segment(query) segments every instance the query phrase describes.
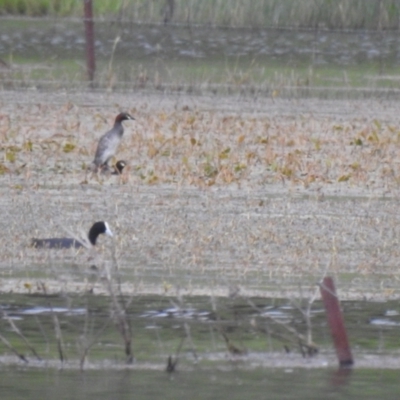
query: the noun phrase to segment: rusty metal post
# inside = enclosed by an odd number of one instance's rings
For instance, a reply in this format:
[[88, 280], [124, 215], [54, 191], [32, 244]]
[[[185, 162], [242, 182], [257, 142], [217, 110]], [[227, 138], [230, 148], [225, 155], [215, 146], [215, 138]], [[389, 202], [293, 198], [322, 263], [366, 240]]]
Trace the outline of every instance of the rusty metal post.
[[337, 355], [340, 367], [349, 367], [353, 365], [353, 359], [342, 315], [338, 298], [336, 294], [335, 286], [332, 277], [325, 277], [322, 284], [320, 286], [320, 291], [324, 304], [328, 321]]
[[92, 5], [92, 0], [84, 0], [84, 20], [85, 30], [86, 48], [86, 52], [87, 72], [89, 81], [93, 83], [95, 71], [95, 61], [94, 38], [94, 27]]

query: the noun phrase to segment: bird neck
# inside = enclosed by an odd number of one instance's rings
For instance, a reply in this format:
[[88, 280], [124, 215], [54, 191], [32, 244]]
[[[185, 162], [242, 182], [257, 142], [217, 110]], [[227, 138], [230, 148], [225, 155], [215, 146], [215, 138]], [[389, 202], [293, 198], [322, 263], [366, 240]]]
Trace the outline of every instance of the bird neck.
[[122, 121], [116, 121], [114, 125], [114, 128], [113, 128], [118, 135], [121, 136], [123, 135], [124, 129], [122, 123]]
[[96, 244], [96, 242], [98, 235], [97, 231], [96, 231], [92, 229], [89, 231], [88, 238], [89, 240], [92, 245], [95, 246]]

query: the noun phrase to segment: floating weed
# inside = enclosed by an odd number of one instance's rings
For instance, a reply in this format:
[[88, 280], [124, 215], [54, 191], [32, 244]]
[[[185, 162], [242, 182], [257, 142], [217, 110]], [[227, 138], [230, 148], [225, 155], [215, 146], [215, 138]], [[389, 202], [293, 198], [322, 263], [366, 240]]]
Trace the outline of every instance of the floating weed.
[[11, 149], [7, 149], [5, 155], [5, 160], [9, 162], [14, 163], [16, 160], [16, 152]]
[[147, 181], [145, 182], [151, 185], [159, 182], [159, 178], [158, 177], [153, 170], [150, 170], [148, 173], [147, 177], [145, 177], [143, 178]]
[[212, 178], [214, 177], [218, 174], [218, 170], [215, 166], [208, 162], [206, 162], [203, 166], [204, 175], [208, 178]]
[[247, 161], [249, 161], [253, 159], [257, 159], [259, 158], [257, 154], [258, 153], [252, 152], [248, 152], [247, 151], [246, 156]]
[[24, 142], [22, 147], [23, 149], [24, 150], [28, 152], [32, 152], [33, 150], [33, 142], [29, 140]]
[[285, 177], [290, 178], [294, 175], [294, 173], [293, 169], [286, 165], [280, 169], [280, 173], [285, 176]]
[[194, 124], [196, 120], [196, 116], [193, 115], [189, 116], [186, 120], [186, 124], [192, 127], [193, 127]]
[[263, 144], [265, 145], [269, 143], [269, 139], [264, 137], [257, 137], [257, 141], [259, 144]]
[[228, 148], [224, 149], [221, 153], [220, 151], [219, 158], [221, 160], [223, 160], [228, 158], [229, 156], [229, 154], [231, 150], [230, 148]]
[[357, 171], [361, 169], [361, 167], [359, 163], [357, 162], [353, 162], [355, 163], [350, 164], [350, 168], [354, 170], [355, 171]]
[[245, 135], [240, 135], [237, 140], [238, 145], [239, 144], [242, 144], [243, 143], [245, 139]]
[[374, 143], [379, 143], [380, 141], [378, 133], [376, 130], [372, 130], [372, 131], [368, 137], [369, 138], [367, 138], [369, 142]]
[[189, 160], [187, 156], [183, 156], [182, 159], [182, 165], [183, 165], [188, 168], [190, 169], [190, 167]]
[[350, 142], [350, 145], [362, 146], [363, 144], [363, 142], [361, 138], [356, 138], [356, 139]]
[[343, 175], [338, 178], [337, 181], [340, 182], [346, 182], [351, 178], [351, 174], [346, 174], [348, 175]]
[[92, 152], [90, 151], [85, 147], [80, 147], [77, 149], [77, 153], [83, 156], [87, 156], [90, 157], [92, 156]]
[[60, 145], [57, 141], [53, 140], [44, 140], [40, 142], [40, 146], [42, 150], [50, 150], [55, 152], [60, 150]]
[[375, 119], [374, 118], [373, 124], [375, 125], [376, 129], [380, 130], [382, 129], [382, 125], [379, 120]]
[[279, 164], [278, 166], [277, 161], [276, 163], [275, 161], [271, 163], [270, 166], [271, 171], [276, 172], [279, 170]]
[[218, 176], [221, 181], [228, 184], [232, 183], [232, 182], [237, 180], [236, 176], [232, 172], [229, 168], [225, 167], [222, 167], [219, 172], [219, 174]]
[[4, 175], [4, 174], [9, 172], [9, 169], [2, 163], [0, 163], [0, 175]]
[[16, 153], [21, 151], [22, 149], [21, 147], [14, 145], [10, 145], [12, 146], [9, 146], [6, 148], [8, 152], [9, 151]]
[[321, 140], [318, 138], [312, 138], [310, 139], [314, 146], [315, 150], [319, 151], [320, 149], [321, 151]]
[[31, 291], [33, 287], [32, 283], [29, 282], [25, 282], [23, 286], [24, 286], [25, 289], [27, 289], [28, 293], [31, 293]]
[[155, 175], [153, 175], [147, 179], [147, 183], [151, 185], [158, 183], [159, 180], [157, 176]]
[[171, 124], [169, 128], [174, 134], [177, 133], [178, 128], [178, 124], [175, 122]]
[[147, 153], [148, 157], [153, 158], [158, 154], [158, 149], [153, 145], [155, 144], [149, 143], [148, 145], [148, 149]]
[[63, 148], [63, 152], [65, 153], [69, 153], [73, 151], [76, 147], [76, 145], [72, 143], [68, 142], [64, 144]]
[[286, 142], [286, 146], [290, 147], [295, 146], [295, 141], [292, 139], [291, 139]]
[[234, 167], [234, 171], [237, 173], [239, 173], [243, 171], [247, 168], [247, 165], [240, 163], [236, 163]]

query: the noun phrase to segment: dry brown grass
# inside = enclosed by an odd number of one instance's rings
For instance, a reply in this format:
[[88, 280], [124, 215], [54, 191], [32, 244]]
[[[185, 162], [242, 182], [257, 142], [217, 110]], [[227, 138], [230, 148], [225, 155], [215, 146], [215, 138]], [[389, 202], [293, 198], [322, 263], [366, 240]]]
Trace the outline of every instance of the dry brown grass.
[[[0, 223], [4, 238], [0, 246], [2, 256], [1, 269], [4, 278], [0, 290], [34, 291], [36, 279], [44, 279], [51, 290], [84, 290], [93, 284], [97, 293], [105, 290], [100, 278], [93, 279], [86, 269], [91, 262], [85, 254], [40, 252], [27, 248], [29, 237], [63, 234], [62, 225], [73, 231], [86, 230], [94, 220], [106, 219], [117, 232], [115, 243], [104, 240], [103, 260], [110, 260], [109, 246], [114, 244], [125, 291], [167, 294], [185, 293], [226, 294], [240, 288], [242, 294], [291, 296], [295, 293], [307, 294], [324, 273], [335, 274], [346, 297], [397, 297], [398, 266], [400, 259], [398, 240], [398, 170], [399, 123], [396, 105], [380, 102], [261, 101], [180, 97], [171, 99], [147, 96], [128, 98], [117, 95], [84, 95], [68, 96], [5, 93], [0, 114], [1, 160], [1, 202], [4, 211]], [[91, 177], [82, 168], [91, 162], [98, 138], [109, 128], [116, 113], [124, 109], [135, 116], [136, 122], [125, 123], [126, 131], [118, 157], [127, 160], [130, 168], [120, 177]]]

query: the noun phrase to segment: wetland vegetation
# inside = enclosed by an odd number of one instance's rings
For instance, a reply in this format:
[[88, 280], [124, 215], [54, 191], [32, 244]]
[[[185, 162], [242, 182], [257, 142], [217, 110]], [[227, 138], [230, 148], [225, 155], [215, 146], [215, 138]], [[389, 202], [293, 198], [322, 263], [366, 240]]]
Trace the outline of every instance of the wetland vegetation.
[[[288, 374], [307, 399], [316, 387], [324, 392], [342, 385], [366, 399], [371, 377], [370, 368], [380, 369], [380, 392], [397, 393], [391, 368], [399, 369], [397, 334], [399, 323], [398, 184], [400, 180], [397, 160], [400, 120], [397, 103], [387, 100], [398, 95], [398, 6], [396, 1], [325, 1], [175, 1], [174, 17], [164, 26], [165, 1], [95, 2], [97, 73], [94, 87], [88, 88], [85, 78], [83, 30], [80, 1], [0, 1], [3, 17], [0, 29], [0, 139], [0, 175], [1, 231], [6, 233], [0, 243], [1, 360], [7, 367], [11, 394], [28, 391], [36, 385], [20, 386], [21, 372], [41, 369], [39, 380], [53, 382], [53, 371], [63, 367], [65, 374], [54, 387], [64, 390], [67, 384], [83, 390], [74, 397], [97, 390], [87, 382], [108, 382], [126, 397], [133, 388], [121, 379], [122, 369], [143, 396], [156, 375], [166, 385], [175, 379], [182, 394], [207, 381], [219, 380], [214, 390], [232, 394], [232, 382], [246, 382], [247, 393], [282, 392]], [[351, 378], [328, 370], [336, 364], [318, 294], [318, 282], [329, 273], [336, 280], [358, 369]], [[96, 220], [107, 220], [116, 235], [112, 241], [100, 240], [99, 253], [93, 257], [80, 251], [40, 252], [29, 247], [30, 236], [55, 236], [62, 225], [74, 233]], [[126, 130], [118, 156], [129, 163], [122, 176], [98, 177], [86, 173], [99, 138], [119, 111], [129, 111], [137, 120]], [[266, 370], [279, 384], [262, 377]], [[46, 15], [45, 19], [9, 17]], [[299, 389], [286, 394], [299, 399]], [[81, 368], [87, 375], [75, 374]]]
[[[226, 27], [271, 28], [349, 29], [399, 29], [400, 6], [398, 0], [287, 0], [283, 2], [279, 0], [210, 0], [206, 1], [192, 0], [162, 0], [158, 1], [138, 0], [103, 0], [93, 2], [95, 16], [101, 18], [113, 18], [124, 19], [130, 22], [151, 23], [159, 23], [164, 21], [167, 12], [169, 16], [168, 22], [190, 25], [201, 25]], [[0, 0], [0, 13], [4, 15], [70, 17], [82, 17], [82, 2], [71, 0]]]
[[[318, 302], [318, 282], [326, 273], [335, 276], [342, 300], [393, 300], [393, 303], [374, 303], [358, 313], [363, 303], [348, 303], [346, 318], [355, 310], [353, 342], [359, 350], [357, 358], [369, 351], [388, 356], [395, 348], [398, 288], [397, 214], [398, 172], [389, 168], [398, 141], [396, 105], [389, 102], [339, 102], [236, 99], [219, 97], [218, 108], [213, 97], [138, 95], [95, 93], [69, 94], [31, 93], [26, 102], [21, 102], [20, 93], [3, 91], [1, 186], [3, 213], [1, 228], [8, 233], [1, 244], [1, 292], [19, 294], [30, 303], [24, 309], [35, 313], [36, 302], [46, 309], [48, 330], [62, 332], [52, 337], [52, 350], [47, 359], [71, 358], [78, 367], [86, 342], [87, 356], [94, 361], [109, 354], [98, 342], [110, 336], [120, 365], [135, 357], [144, 361], [156, 356], [158, 369], [166, 369], [169, 355], [174, 361], [177, 353], [193, 361], [193, 346], [203, 358], [218, 342], [217, 359], [236, 352], [256, 355], [279, 352], [274, 364], [287, 360], [286, 347], [300, 365], [332, 362], [324, 318]], [[85, 167], [92, 159], [99, 134], [106, 130], [122, 104], [137, 120], [126, 130], [118, 156], [130, 161], [122, 176], [98, 177], [86, 174]], [[78, 251], [40, 251], [29, 247], [29, 237], [52, 237], [63, 225], [76, 232], [94, 219], [107, 219], [116, 238], [101, 238], [97, 259]], [[44, 324], [10, 306], [13, 301], [5, 300], [3, 331], [10, 330], [10, 317], [20, 318], [21, 331], [30, 332], [29, 324]], [[153, 348], [139, 337], [154, 328], [153, 321], [166, 321], [167, 335]], [[76, 352], [64, 343], [62, 357], [56, 351], [71, 333], [71, 342], [82, 336]], [[42, 354], [49, 333], [38, 332], [37, 352]], [[21, 338], [7, 332], [6, 339], [20, 349]], [[315, 342], [321, 353], [311, 362], [308, 357]], [[70, 325], [78, 330], [69, 331], [71, 317], [82, 322]], [[139, 315], [147, 315], [149, 325]], [[375, 120], [368, 115], [373, 108]]]

